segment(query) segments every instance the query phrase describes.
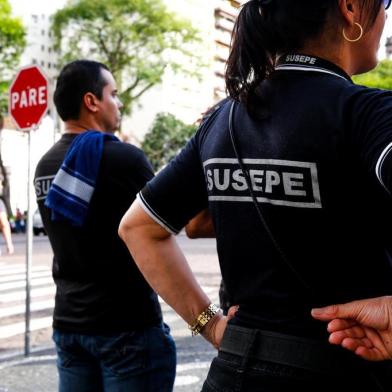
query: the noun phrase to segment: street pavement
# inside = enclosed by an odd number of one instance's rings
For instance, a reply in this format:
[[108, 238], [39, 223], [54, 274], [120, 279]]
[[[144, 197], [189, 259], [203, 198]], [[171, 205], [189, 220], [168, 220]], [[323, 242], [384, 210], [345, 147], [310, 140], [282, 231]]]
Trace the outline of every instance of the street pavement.
[[[51, 277], [51, 250], [46, 236], [34, 237], [33, 253], [31, 321], [30, 356], [24, 357], [24, 352], [25, 257], [25, 236], [21, 234], [13, 235], [16, 251], [14, 255], [5, 255], [4, 244], [0, 238], [0, 246], [4, 253], [0, 258], [0, 392], [57, 392], [57, 378], [54, 347], [51, 341], [51, 316], [53, 308], [54, 287]], [[174, 392], [195, 392], [200, 390], [216, 350], [200, 336], [192, 337], [184, 321], [178, 317], [170, 307], [161, 301], [165, 321], [170, 327], [177, 346], [178, 365]], [[220, 275], [214, 239], [191, 240], [181, 233], [177, 238], [198, 280], [213, 302], [218, 303], [218, 293], [220, 281]]]

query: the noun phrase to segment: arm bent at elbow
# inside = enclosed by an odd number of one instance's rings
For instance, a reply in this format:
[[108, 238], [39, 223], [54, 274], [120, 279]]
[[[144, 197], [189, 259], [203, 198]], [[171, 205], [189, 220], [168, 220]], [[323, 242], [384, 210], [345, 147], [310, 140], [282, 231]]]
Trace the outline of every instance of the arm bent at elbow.
[[[147, 214], [136, 200], [124, 216], [120, 224], [119, 231], [120, 236], [127, 246], [141, 272], [150, 285], [188, 324], [192, 324], [199, 314], [206, 309], [211, 302], [199, 285], [174, 237], [164, 228], [156, 222]], [[217, 314], [206, 326], [203, 331], [203, 335], [215, 346], [219, 346], [227, 321], [221, 314]]]

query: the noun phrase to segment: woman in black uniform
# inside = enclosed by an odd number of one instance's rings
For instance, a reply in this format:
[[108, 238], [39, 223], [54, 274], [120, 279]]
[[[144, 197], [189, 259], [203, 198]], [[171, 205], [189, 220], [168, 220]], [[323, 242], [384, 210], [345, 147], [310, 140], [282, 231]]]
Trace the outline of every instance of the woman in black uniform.
[[[144, 188], [122, 221], [120, 233], [142, 272], [155, 290], [189, 323], [193, 334], [200, 333], [220, 350], [211, 367], [202, 391], [329, 391], [333, 390], [392, 391], [392, 369], [385, 363], [368, 362], [337, 346], [329, 345], [326, 324], [311, 318], [310, 308], [357, 299], [390, 295], [392, 291], [392, 238], [386, 229], [392, 218], [392, 93], [355, 85], [350, 76], [371, 70], [377, 63], [377, 54], [390, 0], [252, 0], [244, 4], [237, 20], [226, 75], [226, 83], [230, 97], [217, 105], [207, 116], [196, 134], [177, 157]], [[227, 292], [239, 309], [230, 321], [218, 312], [198, 285], [172, 235], [178, 233], [192, 217], [207, 207], [210, 211], [216, 236], [220, 265]]]

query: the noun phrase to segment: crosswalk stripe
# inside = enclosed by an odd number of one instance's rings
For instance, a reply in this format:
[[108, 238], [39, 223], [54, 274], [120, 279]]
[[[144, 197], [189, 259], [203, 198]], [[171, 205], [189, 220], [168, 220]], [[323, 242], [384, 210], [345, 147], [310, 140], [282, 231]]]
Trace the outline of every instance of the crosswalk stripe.
[[[214, 296], [216, 294], [217, 296], [219, 289], [215, 286], [202, 286], [203, 291], [207, 294], [210, 295]], [[158, 299], [161, 305], [166, 305], [165, 301], [159, 296], [158, 295]]]
[[[9, 338], [21, 334], [25, 333], [25, 322], [16, 323], [0, 327], [0, 339]], [[52, 317], [44, 317], [46, 318], [32, 319], [30, 325], [30, 331], [34, 331], [52, 326]]]
[[[18, 305], [1, 309], [0, 310], [0, 317], [6, 317], [19, 315], [23, 315], [25, 312], [25, 304], [21, 305]], [[32, 302], [31, 305], [31, 310], [32, 312], [46, 310], [55, 308], [54, 307], [54, 299], [49, 300], [36, 302]]]
[[179, 316], [175, 313], [173, 313], [164, 315], [163, 316], [164, 323], [165, 322], [169, 324], [172, 323], [176, 321], [182, 321], [181, 317]]
[[[17, 266], [12, 266], [8, 267], [0, 267], [0, 275], [8, 275], [24, 273], [26, 272], [26, 267], [24, 266], [19, 267]], [[45, 271], [51, 270], [48, 267], [44, 266], [37, 266], [32, 268], [32, 272]]]
[[[23, 291], [15, 291], [17, 292], [13, 292], [6, 294], [1, 294], [0, 297], [0, 304], [10, 302], [24, 300], [27, 294]], [[55, 292], [55, 287], [53, 286], [49, 287], [34, 289], [31, 290], [31, 298], [44, 296], [47, 295], [53, 295]]]
[[[18, 274], [7, 276], [0, 277], [0, 283], [7, 282], [17, 281], [26, 279], [26, 275], [25, 273], [23, 274]], [[49, 271], [39, 272], [32, 272], [31, 276], [33, 277], [31, 278], [46, 277], [52, 276], [52, 272], [48, 270]]]
[[[0, 291], [4, 291], [12, 289], [20, 288], [24, 288], [26, 286], [26, 282], [24, 281], [18, 281], [14, 282], [0, 283]], [[51, 277], [48, 277], [44, 278], [36, 278], [31, 279], [31, 285], [33, 286], [37, 286], [49, 284], [53, 284], [53, 278]], [[1, 299], [1, 295], [0, 293], [0, 297]]]

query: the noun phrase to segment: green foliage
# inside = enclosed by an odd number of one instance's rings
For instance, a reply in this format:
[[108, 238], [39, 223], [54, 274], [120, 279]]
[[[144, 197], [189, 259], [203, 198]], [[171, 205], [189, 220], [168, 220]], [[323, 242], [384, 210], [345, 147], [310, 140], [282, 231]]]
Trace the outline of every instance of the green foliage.
[[[117, 82], [126, 113], [130, 113], [133, 103], [149, 89], [160, 82], [166, 67], [170, 65], [175, 71], [184, 70], [189, 74], [193, 71], [184, 68], [184, 64], [189, 65], [189, 58], [192, 58], [192, 44], [199, 40], [196, 30], [192, 27], [189, 21], [180, 18], [167, 10], [161, 0], [69, 0], [67, 6], [54, 14], [53, 27], [55, 38], [55, 46], [61, 55], [61, 64], [80, 58], [87, 58], [102, 62], [110, 68]], [[184, 55], [188, 60], [184, 62]]]
[[197, 125], [188, 125], [178, 119], [174, 115], [167, 113], [158, 113], [150, 130], [146, 135], [141, 147], [149, 158], [153, 166], [154, 170], [158, 170], [168, 163], [171, 159], [175, 157], [179, 151], [193, 135], [197, 129]]
[[362, 75], [356, 76], [353, 79], [357, 85], [358, 84], [374, 88], [378, 88], [392, 90], [392, 61], [388, 60], [380, 61], [380, 64], [372, 71]]
[[10, 82], [16, 70], [22, 53], [26, 45], [25, 36], [25, 30], [20, 19], [13, 17], [11, 13], [11, 7], [8, 0], [0, 0], [0, 83], [0, 115], [1, 115], [7, 112], [8, 100], [8, 90]]

